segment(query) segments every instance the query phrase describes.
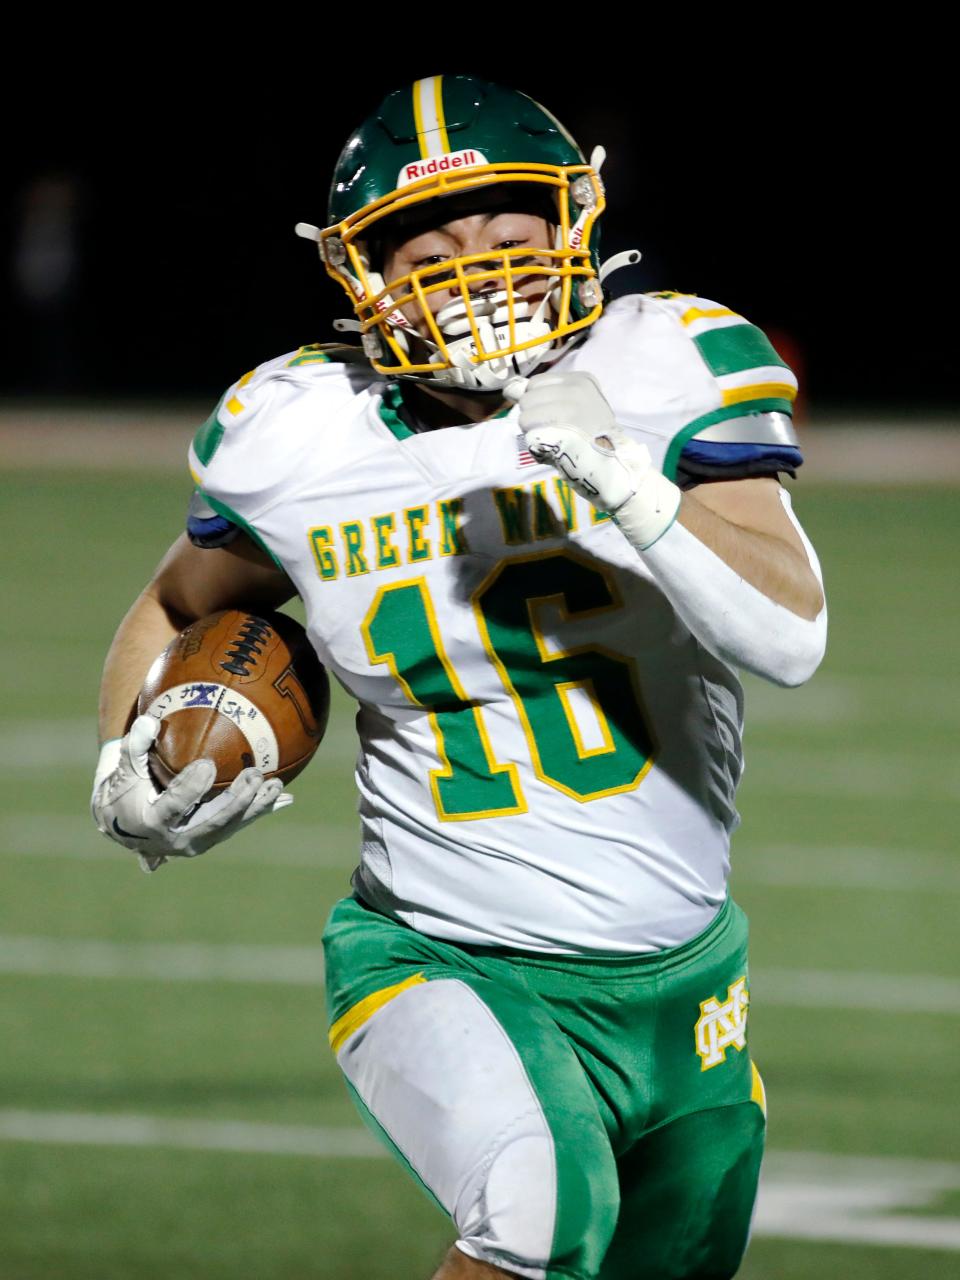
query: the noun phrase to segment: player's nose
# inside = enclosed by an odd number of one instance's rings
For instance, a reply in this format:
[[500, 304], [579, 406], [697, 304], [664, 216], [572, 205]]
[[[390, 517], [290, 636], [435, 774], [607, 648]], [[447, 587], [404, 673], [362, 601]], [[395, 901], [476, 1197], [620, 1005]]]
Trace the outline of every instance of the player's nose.
[[502, 265], [493, 259], [471, 263], [467, 269], [467, 288], [471, 294], [495, 292], [502, 287], [501, 282], [496, 278], [477, 279], [473, 278], [481, 273], [500, 270]]

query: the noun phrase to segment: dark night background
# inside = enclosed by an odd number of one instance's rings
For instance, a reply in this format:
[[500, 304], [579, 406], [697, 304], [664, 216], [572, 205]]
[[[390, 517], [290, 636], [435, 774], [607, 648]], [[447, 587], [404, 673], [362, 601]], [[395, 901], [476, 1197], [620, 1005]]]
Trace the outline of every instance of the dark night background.
[[[119, 63], [107, 73], [60, 82], [63, 111], [56, 126], [14, 138], [8, 151], [2, 296], [5, 329], [0, 395], [72, 399], [92, 395], [137, 400], [215, 400], [228, 383], [255, 364], [310, 341], [333, 339], [330, 320], [344, 312], [345, 299], [323, 273], [312, 245], [292, 235], [298, 219], [323, 225], [330, 172], [344, 140], [387, 91], [428, 73], [466, 71], [513, 84], [554, 110], [588, 154], [597, 142], [607, 147], [608, 209], [601, 223], [603, 255], [634, 245], [645, 253], [641, 267], [612, 277], [613, 292], [672, 288], [718, 300], [767, 329], [800, 374], [807, 411], [944, 411], [954, 402], [952, 333], [939, 309], [949, 243], [936, 225], [937, 201], [923, 77], [911, 78], [838, 52], [762, 73], [746, 54], [722, 76], [702, 65], [651, 67], [625, 43], [616, 63], [586, 58], [579, 64], [503, 57], [502, 52], [452, 57], [410, 40], [389, 57], [357, 57], [350, 81], [344, 56], [317, 63], [305, 55], [284, 67], [271, 34], [269, 52], [277, 89], [236, 71], [228, 48], [203, 75], [156, 57], [151, 65]], [[50, 297], [30, 274], [36, 268], [37, 203], [55, 207], [75, 251], [50, 267], [57, 285]]]

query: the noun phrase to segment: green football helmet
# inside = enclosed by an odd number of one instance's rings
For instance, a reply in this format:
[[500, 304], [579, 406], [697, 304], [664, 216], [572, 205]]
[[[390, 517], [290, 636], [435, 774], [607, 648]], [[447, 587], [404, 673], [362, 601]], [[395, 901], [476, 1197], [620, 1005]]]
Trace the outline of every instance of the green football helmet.
[[[606, 206], [599, 171], [604, 151], [597, 147], [589, 164], [571, 136], [547, 110], [522, 93], [470, 76], [435, 76], [391, 93], [349, 139], [336, 166], [330, 195], [329, 224], [324, 230], [298, 223], [297, 233], [317, 241], [323, 265], [349, 296], [356, 317], [336, 327], [359, 331], [367, 356], [378, 372], [471, 391], [499, 390], [510, 378], [529, 373], [547, 354], [600, 317], [603, 299], [594, 223]], [[421, 208], [426, 202], [455, 197], [449, 207], [452, 218], [472, 211], [470, 192], [479, 197], [477, 208], [490, 207], [490, 188], [502, 183], [500, 208], [539, 210], [552, 228], [553, 244], [487, 250], [426, 265], [385, 281], [380, 249], [384, 235], [435, 211]], [[451, 299], [434, 314], [429, 296], [441, 292]], [[513, 287], [519, 274], [526, 282], [526, 298]]]

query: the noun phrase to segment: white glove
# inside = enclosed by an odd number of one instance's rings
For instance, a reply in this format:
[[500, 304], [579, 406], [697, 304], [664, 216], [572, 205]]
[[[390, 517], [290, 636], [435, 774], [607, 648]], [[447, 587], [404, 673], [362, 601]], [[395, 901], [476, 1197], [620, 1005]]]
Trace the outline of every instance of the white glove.
[[254, 767], [243, 770], [227, 789], [205, 803], [200, 803], [215, 779], [216, 767], [210, 759], [191, 761], [161, 792], [155, 785], [148, 770], [148, 752], [159, 732], [161, 723], [155, 716], [141, 715], [135, 720], [126, 736], [103, 745], [94, 780], [90, 809], [99, 830], [128, 849], [138, 853], [143, 871], [154, 872], [171, 857], [195, 857], [257, 818], [294, 802], [279, 779], [263, 780], [262, 772]]
[[584, 372], [543, 373], [527, 380], [515, 379], [505, 389], [505, 395], [520, 405], [520, 425], [532, 456], [556, 467], [576, 491], [598, 508], [609, 513], [638, 552], [655, 543], [676, 518], [681, 498], [680, 489], [653, 467], [648, 449], [618, 427], [611, 409], [594, 375]]

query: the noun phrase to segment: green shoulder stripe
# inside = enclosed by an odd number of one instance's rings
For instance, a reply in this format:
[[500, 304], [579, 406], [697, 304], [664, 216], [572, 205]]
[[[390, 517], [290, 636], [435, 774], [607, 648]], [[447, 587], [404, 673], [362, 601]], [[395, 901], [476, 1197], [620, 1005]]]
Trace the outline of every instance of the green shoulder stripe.
[[208, 466], [222, 439], [225, 428], [219, 420], [219, 412], [226, 397], [222, 397], [215, 409], [208, 418], [199, 428], [194, 436], [193, 445], [197, 457], [203, 466]]
[[666, 453], [662, 469], [665, 476], [675, 482], [679, 457], [686, 443], [700, 432], [718, 422], [755, 413], [765, 413], [774, 412], [792, 415], [792, 405], [789, 400], [775, 397], [770, 397], [730, 405], [699, 417], [682, 428], [671, 441]]
[[775, 366], [788, 367], [760, 328], [748, 323], [706, 330], [694, 336], [693, 340], [712, 374], [718, 377], [751, 369]]
[[283, 569], [284, 567], [254, 528], [226, 504], [212, 497], [201, 488], [199, 491], [212, 509], [238, 527], [259, 547], [271, 558], [278, 568]]

